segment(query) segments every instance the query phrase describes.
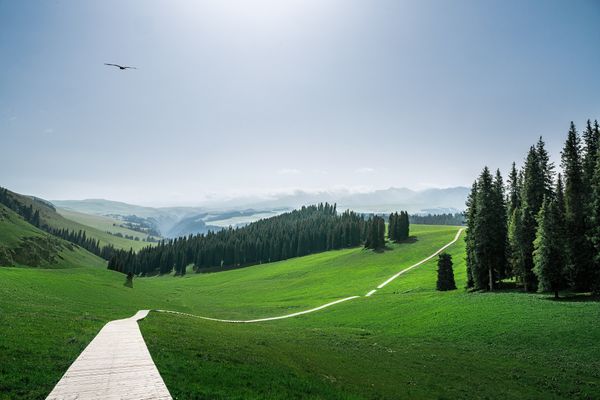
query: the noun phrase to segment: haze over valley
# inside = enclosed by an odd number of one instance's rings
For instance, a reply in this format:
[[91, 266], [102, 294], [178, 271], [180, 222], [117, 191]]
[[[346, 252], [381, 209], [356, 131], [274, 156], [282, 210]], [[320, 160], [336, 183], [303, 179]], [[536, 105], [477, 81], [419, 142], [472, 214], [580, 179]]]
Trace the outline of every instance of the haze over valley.
[[297, 191], [291, 194], [276, 195], [267, 197], [249, 197], [229, 199], [224, 201], [210, 202], [197, 206], [189, 207], [147, 207], [100, 199], [74, 200], [51, 200], [52, 204], [61, 209], [102, 216], [115, 216], [119, 217], [136, 216], [147, 219], [156, 226], [162, 236], [171, 238], [198, 233], [204, 233], [228, 227], [242, 226], [262, 218], [267, 218], [309, 204], [316, 204], [322, 202], [336, 203], [339, 210], [351, 209], [366, 214], [386, 214], [398, 209], [404, 209], [413, 214], [430, 214], [457, 213], [463, 211], [468, 192], [467, 187], [458, 187], [443, 189], [428, 189], [417, 191], [404, 188], [392, 188], [370, 192], [358, 193], [350, 193], [346, 191], [312, 192]]

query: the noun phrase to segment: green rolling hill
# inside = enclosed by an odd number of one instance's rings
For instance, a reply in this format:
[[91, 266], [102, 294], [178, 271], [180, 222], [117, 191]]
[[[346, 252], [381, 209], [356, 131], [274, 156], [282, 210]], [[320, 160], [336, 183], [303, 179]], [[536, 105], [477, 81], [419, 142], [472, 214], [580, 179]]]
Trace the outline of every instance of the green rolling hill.
[[49, 268], [62, 268], [82, 266], [106, 267], [106, 262], [78, 246], [49, 234], [31, 225], [13, 211], [0, 204], [0, 266], [23, 266]]
[[468, 293], [461, 289], [465, 280], [464, 243], [461, 239], [447, 249], [454, 259], [458, 291], [436, 292], [435, 258], [403, 275], [370, 297], [363, 296], [395, 273], [430, 255], [454, 237], [458, 227], [420, 225], [412, 228], [413, 241], [391, 245], [388, 251], [378, 253], [357, 248], [332, 251], [278, 262], [211, 274], [190, 274], [180, 279], [169, 276], [134, 279], [133, 288], [125, 287], [123, 274], [96, 268], [51, 269], [0, 268], [0, 390], [5, 398], [28, 399], [43, 398], [106, 321], [133, 315], [138, 309], [168, 309], [207, 317], [248, 319], [289, 314], [349, 296], [361, 297], [311, 314], [283, 320], [251, 324], [230, 324], [170, 314], [154, 313], [140, 323], [148, 347], [173, 396], [180, 399], [205, 398], [239, 399], [290, 398], [336, 399], [439, 398], [494, 398], [501, 392], [503, 398], [593, 398], [598, 389], [600, 350], [596, 344], [600, 333], [600, 305], [596, 302], [576, 301], [550, 302], [545, 295], [524, 294], [509, 289], [495, 293]]

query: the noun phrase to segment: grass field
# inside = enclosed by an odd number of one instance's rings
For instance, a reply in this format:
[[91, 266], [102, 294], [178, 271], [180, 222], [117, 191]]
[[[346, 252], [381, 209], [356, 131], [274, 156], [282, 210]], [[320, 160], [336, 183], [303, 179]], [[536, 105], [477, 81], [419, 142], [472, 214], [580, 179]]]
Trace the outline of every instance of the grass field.
[[[468, 294], [461, 289], [445, 293], [435, 292], [435, 260], [403, 275], [370, 298], [363, 297], [308, 315], [285, 320], [253, 324], [228, 324], [169, 314], [153, 313], [140, 324], [149, 349], [172, 394], [177, 398], [491, 398], [596, 398], [600, 383], [599, 302], [551, 301], [544, 295], [527, 295], [515, 292]], [[133, 290], [124, 286], [124, 275], [97, 268], [78, 268], [55, 270], [0, 268], [0, 398], [42, 399], [106, 321], [131, 315], [140, 308], [162, 308], [221, 318], [251, 318], [286, 314], [352, 295], [363, 295], [396, 272], [429, 255], [453, 238], [457, 227], [412, 226], [415, 242], [396, 245], [382, 254], [356, 249], [329, 252], [276, 263], [211, 274], [135, 279]], [[464, 282], [463, 240], [448, 249], [454, 257], [458, 286]]]

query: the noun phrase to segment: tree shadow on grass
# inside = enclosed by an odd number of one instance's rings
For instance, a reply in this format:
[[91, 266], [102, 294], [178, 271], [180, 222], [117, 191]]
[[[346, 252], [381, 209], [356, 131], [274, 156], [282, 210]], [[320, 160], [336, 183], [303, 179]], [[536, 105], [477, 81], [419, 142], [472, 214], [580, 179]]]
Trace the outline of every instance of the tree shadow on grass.
[[416, 236], [411, 236], [406, 239], [395, 243], [402, 244], [410, 244], [415, 243], [418, 241], [418, 237]]
[[586, 293], [578, 294], [574, 293], [570, 293], [557, 298], [553, 296], [543, 297], [544, 300], [558, 302], [600, 302], [600, 296], [592, 294]]
[[[399, 244], [412, 244], [417, 242], [418, 238], [416, 236], [412, 236], [404, 240], [396, 242], [392, 243]], [[396, 249], [390, 246], [390, 242], [386, 242], [386, 243], [385, 247], [373, 250], [373, 252], [378, 253], [382, 253], [386, 251], [389, 251], [394, 250]]]
[[509, 281], [507, 282], [502, 282], [498, 283], [493, 292], [487, 291], [470, 291], [475, 293], [498, 294], [505, 294], [507, 293], [521, 295], [529, 295], [527, 296], [535, 295], [539, 298], [546, 301], [567, 302], [600, 302], [600, 295], [588, 293], [576, 293], [568, 291], [560, 292], [560, 298], [555, 298], [553, 293], [547, 292], [541, 293], [525, 291], [522, 286], [513, 281]]

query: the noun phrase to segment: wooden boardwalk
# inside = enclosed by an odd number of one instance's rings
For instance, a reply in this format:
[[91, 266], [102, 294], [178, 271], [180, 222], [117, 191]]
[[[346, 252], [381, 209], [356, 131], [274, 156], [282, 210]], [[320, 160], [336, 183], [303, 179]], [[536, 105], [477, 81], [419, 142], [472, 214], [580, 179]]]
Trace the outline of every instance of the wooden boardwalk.
[[137, 311], [134, 316], [126, 319], [112, 321], [106, 324], [70, 367], [49, 395], [46, 400], [126, 400], [146, 399], [151, 400], [171, 400], [172, 398], [153, 361], [139, 329], [137, 321], [147, 316], [148, 310]]

